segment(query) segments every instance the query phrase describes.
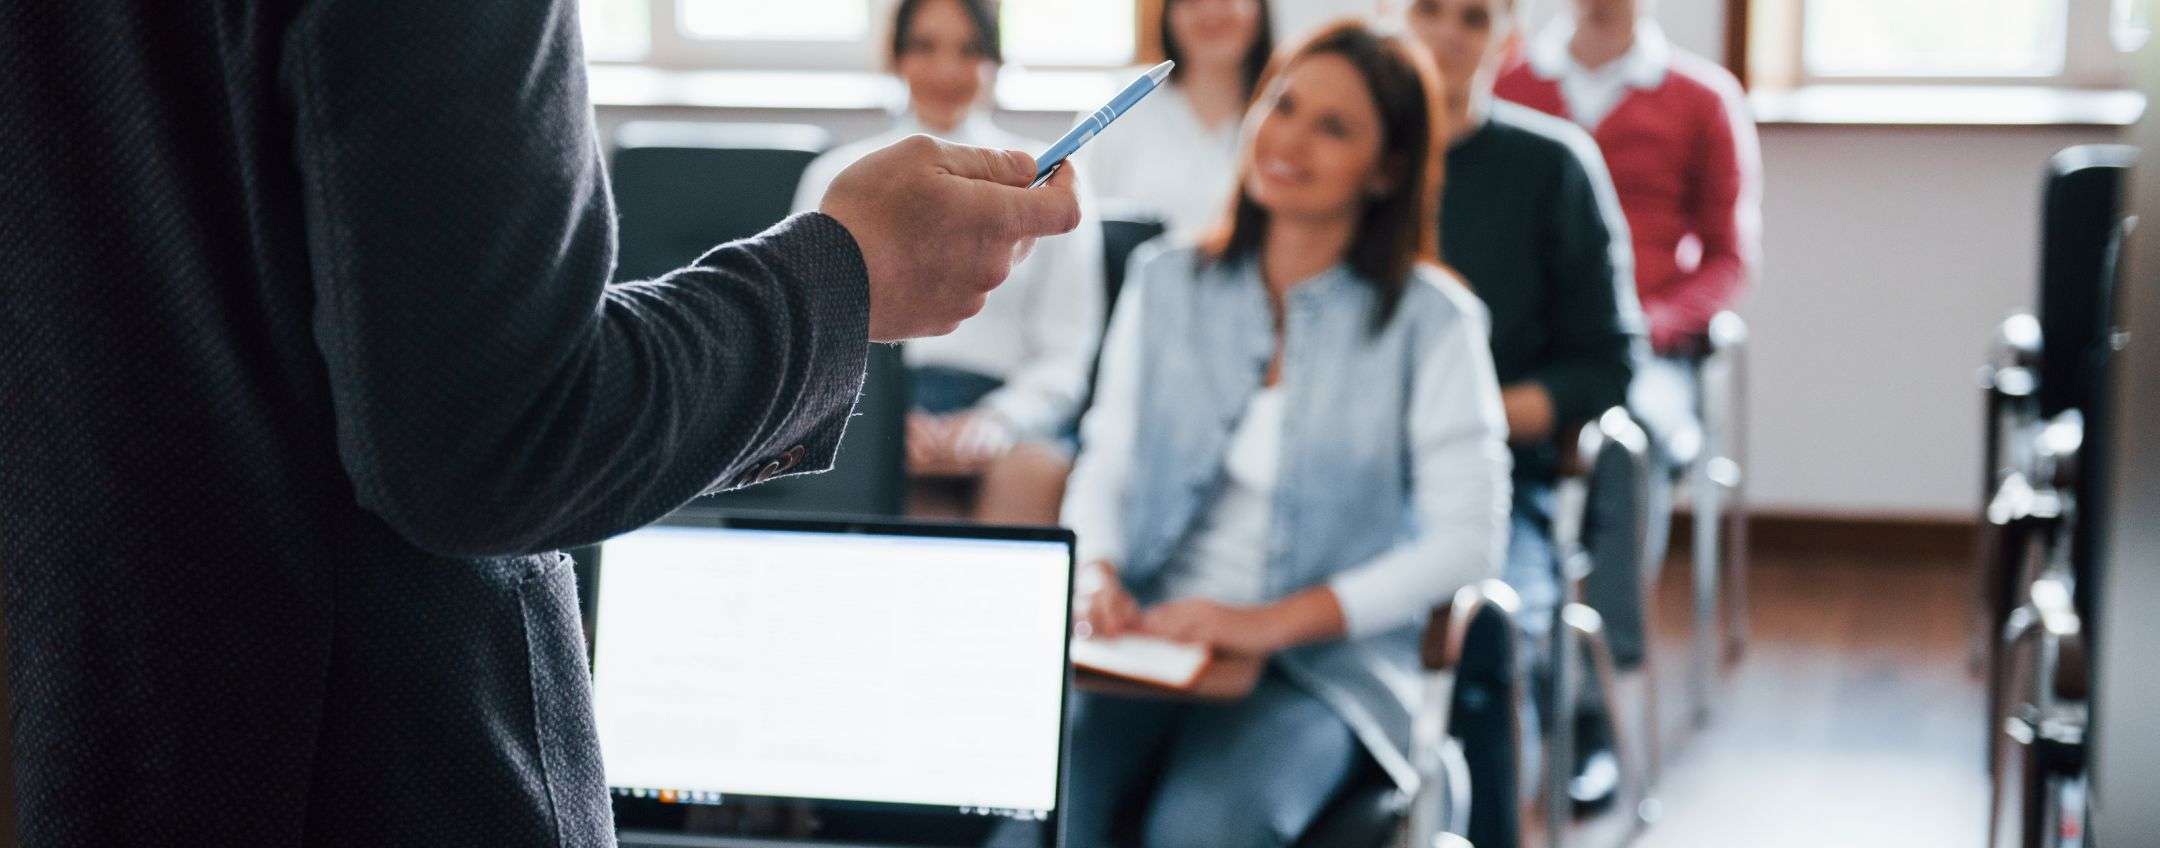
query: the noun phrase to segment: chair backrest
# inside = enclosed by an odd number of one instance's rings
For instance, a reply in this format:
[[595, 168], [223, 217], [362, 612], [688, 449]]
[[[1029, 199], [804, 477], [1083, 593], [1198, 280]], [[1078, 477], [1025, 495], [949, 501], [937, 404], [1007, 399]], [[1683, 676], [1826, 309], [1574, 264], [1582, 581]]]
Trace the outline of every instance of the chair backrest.
[[1521, 798], [1524, 778], [1522, 711], [1532, 695], [1522, 669], [1520, 630], [1510, 611], [1496, 604], [1485, 607], [1470, 626], [1458, 675], [1458, 693], [1451, 717], [1450, 735], [1461, 740], [1472, 786], [1467, 838], [1474, 845], [1518, 846], [1523, 825]]
[[701, 506], [745, 512], [871, 517], [891, 517], [903, 514], [905, 494], [905, 419], [911, 397], [909, 374], [898, 346], [872, 345], [863, 391], [831, 471], [820, 474], [791, 477], [748, 488], [706, 496], [698, 501]]
[[620, 221], [617, 280], [647, 279], [689, 264], [714, 246], [758, 234], [790, 214], [800, 178], [811, 161], [830, 146], [830, 135], [821, 128], [806, 125], [675, 122], [631, 122], [619, 128], [610, 176]]
[[[1118, 213], [1120, 217], [1105, 216], [1102, 221], [1104, 256], [1104, 319], [1106, 325], [1114, 310], [1125, 280], [1131, 256], [1139, 246], [1164, 234], [1166, 227], [1161, 220], [1138, 213]], [[1091, 364], [1081, 414], [1091, 405], [1100, 369], [1100, 352], [1098, 348], [1095, 362]]]
[[2081, 378], [2094, 346], [2100, 343], [2113, 323], [2107, 255], [2119, 224], [2123, 185], [2137, 149], [2120, 145], [2085, 145], [2064, 149], [2050, 160], [2043, 190], [2042, 237], [2038, 304], [2042, 349], [2038, 395], [2041, 415], [2046, 418], [2083, 404], [2087, 394]]
[[1139, 246], [1164, 234], [1166, 226], [1160, 219], [1135, 216], [1128, 218], [1105, 218], [1102, 223], [1103, 230], [1105, 295], [1105, 317], [1110, 314], [1122, 289], [1131, 256]]
[[[2087, 390], [2083, 411], [2083, 430], [2073, 491], [2074, 511], [2069, 554], [2075, 579], [2074, 599], [2079, 618], [2088, 623], [2084, 630], [2088, 652], [2101, 629], [2093, 623], [2107, 570], [2099, 565], [2107, 559], [2107, 529], [2114, 472], [2114, 433], [2117, 428], [2114, 392], [2110, 389], [2120, 356], [2113, 341], [2118, 328], [2111, 313], [2099, 339], [2091, 346], [2078, 377]], [[2104, 297], [2110, 303], [2119, 302], [2122, 283], [2121, 250], [2130, 225], [2119, 223], [2104, 262], [2108, 291]]]

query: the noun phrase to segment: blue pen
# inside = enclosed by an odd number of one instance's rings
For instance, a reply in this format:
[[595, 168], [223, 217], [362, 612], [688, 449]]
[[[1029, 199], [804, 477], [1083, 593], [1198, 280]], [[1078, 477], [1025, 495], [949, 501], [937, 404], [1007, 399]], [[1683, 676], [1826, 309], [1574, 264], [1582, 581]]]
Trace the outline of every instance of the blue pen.
[[1052, 176], [1069, 156], [1154, 90], [1167, 78], [1175, 63], [1171, 61], [1164, 61], [1124, 88], [1103, 107], [1080, 121], [1037, 159], [1038, 172], [1031, 187], [1040, 186]]

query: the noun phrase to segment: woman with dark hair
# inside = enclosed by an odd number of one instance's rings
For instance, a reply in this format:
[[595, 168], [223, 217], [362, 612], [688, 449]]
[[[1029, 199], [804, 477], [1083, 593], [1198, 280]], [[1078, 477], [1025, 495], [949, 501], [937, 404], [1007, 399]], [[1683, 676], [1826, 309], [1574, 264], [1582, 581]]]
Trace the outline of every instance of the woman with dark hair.
[[[971, 518], [999, 523], [1051, 523], [1070, 459], [1064, 441], [1079, 408], [1103, 318], [1102, 234], [1086, 185], [1081, 185], [1081, 226], [1069, 234], [1041, 240], [986, 302], [981, 312], [949, 335], [909, 342], [904, 355], [913, 374], [914, 406], [907, 425], [908, 469], [917, 478], [975, 480]], [[961, 143], [1007, 149], [1042, 150], [1047, 144], [1008, 133], [991, 124], [982, 107], [1000, 62], [996, 12], [986, 0], [900, 0], [894, 11], [888, 68], [906, 84], [907, 110], [886, 133], [824, 154], [808, 167], [798, 188], [797, 208], [813, 208], [833, 178], [856, 159], [908, 135], [922, 133]]]
[[1065, 522], [1077, 531], [1086, 568], [1075, 628], [1094, 638], [1138, 633], [1268, 660], [1255, 690], [1234, 704], [1194, 705], [1083, 694], [1074, 705], [1069, 829], [1072, 845], [1261, 846], [1292, 843], [1346, 779], [1375, 763], [1401, 782], [1415, 782], [1406, 754], [1412, 706], [1393, 682], [1413, 675], [1421, 619], [1462, 585], [1498, 574], [1508, 515], [1508, 450], [1481, 305], [1463, 285], [1435, 264], [1444, 113], [1431, 63], [1421, 50], [1350, 21], [1327, 28], [1281, 58], [1252, 108], [1230, 218], [1208, 237], [1141, 251], [1108, 335], [1098, 392], [1064, 509]]
[[1240, 120], [1273, 51], [1270, 13], [1264, 0], [1166, 0], [1157, 24], [1166, 57], [1177, 63], [1167, 84], [1101, 133], [1085, 156], [1101, 197], [1163, 219], [1172, 231], [1192, 232], [1214, 224], [1232, 191]]

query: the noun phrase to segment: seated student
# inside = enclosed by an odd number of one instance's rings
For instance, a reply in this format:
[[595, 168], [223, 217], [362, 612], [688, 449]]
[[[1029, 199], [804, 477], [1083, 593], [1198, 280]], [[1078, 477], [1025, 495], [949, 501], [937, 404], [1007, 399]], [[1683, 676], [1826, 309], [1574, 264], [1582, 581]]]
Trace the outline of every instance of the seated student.
[[1632, 234], [1637, 288], [1654, 353], [1632, 388], [1631, 404], [1669, 456], [1692, 454], [1702, 443], [1695, 411], [1692, 363], [1712, 317], [1730, 306], [1759, 262], [1760, 151], [1738, 82], [1720, 66], [1670, 45], [1656, 22], [1642, 15], [1641, 0], [1574, 0], [1574, 19], [1557, 21], [1534, 40], [1522, 62], [1503, 75], [1497, 85], [1498, 96], [1565, 118], [1591, 130], [1611, 171]]
[[[1533, 655], [1542, 659], [1559, 593], [1552, 514], [1559, 438], [1626, 399], [1640, 333], [1626, 226], [1595, 144], [1582, 129], [1519, 105], [1494, 101], [1492, 85], [1513, 31], [1515, 0], [1415, 0], [1407, 5], [1406, 28], [1430, 50], [1442, 74], [1454, 134], [1448, 149], [1440, 219], [1443, 256], [1487, 305], [1492, 317], [1492, 349], [1515, 459], [1513, 519], [1505, 577], [1523, 596], [1522, 624]], [[1610, 792], [1610, 780], [1582, 786], [1587, 800]], [[1577, 741], [1598, 741], [1601, 735], [1583, 731]], [[1591, 527], [1593, 545], [1610, 534]]]
[[1101, 133], [1083, 154], [1098, 194], [1107, 201], [1162, 217], [1171, 233], [1191, 233], [1215, 225], [1232, 192], [1241, 118], [1274, 47], [1268, 5], [1262, 0], [1171, 0], [1163, 4], [1158, 24], [1165, 55], [1177, 63], [1168, 82]]
[[1346, 779], [1375, 762], [1399, 779], [1412, 779], [1405, 756], [1412, 706], [1392, 683], [1414, 673], [1419, 624], [1460, 586], [1497, 574], [1506, 532], [1509, 459], [1481, 304], [1434, 262], [1443, 116], [1431, 62], [1419, 49], [1346, 20], [1281, 56], [1250, 113], [1236, 200], [1226, 223], [1203, 241], [1142, 251], [1108, 333], [1097, 403], [1089, 415], [1064, 511], [1092, 577], [1081, 598], [1083, 631], [1104, 635], [1140, 632], [1271, 660], [1255, 691], [1236, 703], [1203, 706], [1082, 694], [1073, 705], [1068, 827], [1075, 848], [1112, 845], [1129, 826], [1150, 846], [1270, 846], [1294, 841]]
[[[1082, 224], [1069, 234], [1041, 240], [976, 315], [947, 336], [910, 341], [904, 353], [913, 375], [915, 407], [907, 423], [908, 469], [917, 476], [973, 478], [982, 482], [974, 497], [973, 518], [996, 523], [1052, 524], [1069, 461], [1063, 441], [1078, 412], [1102, 321], [1103, 297], [1101, 231], [1088, 190], [1081, 186]], [[887, 133], [825, 153], [807, 168], [797, 192], [796, 207], [812, 209], [836, 174], [862, 156], [913, 132], [977, 146], [1039, 152], [1048, 146], [996, 128], [979, 109], [1000, 61], [995, 12], [987, 0], [900, 0], [893, 13], [889, 67], [907, 86], [908, 110]]]

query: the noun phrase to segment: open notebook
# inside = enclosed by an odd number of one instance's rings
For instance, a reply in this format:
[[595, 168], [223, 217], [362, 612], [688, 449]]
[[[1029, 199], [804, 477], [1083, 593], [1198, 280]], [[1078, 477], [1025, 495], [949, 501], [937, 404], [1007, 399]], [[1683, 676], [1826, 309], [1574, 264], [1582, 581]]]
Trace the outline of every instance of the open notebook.
[[1070, 647], [1071, 660], [1076, 667], [1097, 673], [1142, 683], [1174, 689], [1191, 689], [1199, 680], [1211, 662], [1211, 651], [1207, 646], [1176, 642], [1145, 636], [1124, 636], [1115, 638], [1084, 638], [1074, 640]]

